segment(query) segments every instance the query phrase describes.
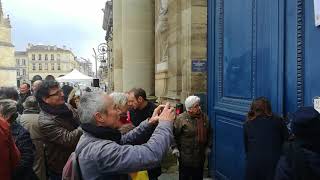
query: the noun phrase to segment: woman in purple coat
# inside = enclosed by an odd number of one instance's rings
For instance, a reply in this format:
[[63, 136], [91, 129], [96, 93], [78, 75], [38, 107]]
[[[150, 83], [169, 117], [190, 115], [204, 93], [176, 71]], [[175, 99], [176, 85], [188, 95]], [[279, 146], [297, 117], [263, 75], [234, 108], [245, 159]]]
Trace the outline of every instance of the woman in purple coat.
[[265, 97], [259, 97], [252, 102], [250, 109], [248, 113], [246, 122], [244, 124], [244, 142], [246, 157], [246, 180], [273, 180], [276, 166], [281, 154], [282, 150], [282, 146], [284, 142], [288, 137], [288, 132], [284, 121], [279, 117], [273, 114], [270, 103]]

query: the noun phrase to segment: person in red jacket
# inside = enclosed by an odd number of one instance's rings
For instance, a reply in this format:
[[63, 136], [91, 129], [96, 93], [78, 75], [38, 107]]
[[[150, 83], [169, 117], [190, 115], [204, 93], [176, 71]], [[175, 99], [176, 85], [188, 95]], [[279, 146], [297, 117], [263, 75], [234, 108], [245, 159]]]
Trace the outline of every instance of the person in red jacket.
[[20, 153], [15, 144], [12, 136], [10, 130], [9, 123], [6, 121], [11, 118], [11, 114], [8, 118], [8, 116], [4, 116], [3, 113], [1, 113], [4, 109], [9, 110], [5, 107], [4, 107], [8, 100], [0, 100], [0, 176], [2, 180], [10, 180], [13, 169], [17, 166], [20, 159]]

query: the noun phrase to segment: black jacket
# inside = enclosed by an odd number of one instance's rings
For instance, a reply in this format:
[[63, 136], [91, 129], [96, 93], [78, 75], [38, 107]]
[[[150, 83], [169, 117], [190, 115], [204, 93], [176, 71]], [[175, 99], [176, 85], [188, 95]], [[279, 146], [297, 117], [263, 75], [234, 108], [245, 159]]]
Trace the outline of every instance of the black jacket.
[[[134, 110], [130, 110], [130, 118], [132, 122], [133, 125], [137, 127], [142, 122], [148, 118], [152, 117], [153, 112], [156, 107], [157, 106], [153, 103], [148, 101], [148, 103], [146, 107], [141, 110], [138, 109]], [[161, 175], [161, 167], [158, 167], [150, 169], [149, 168], [148, 173], [149, 179], [153, 179], [156, 178]], [[145, 141], [144, 141], [137, 143], [140, 144], [146, 143], [149, 138], [150, 138], [151, 134], [150, 135]]]
[[34, 173], [33, 169], [33, 165], [35, 154], [35, 148], [32, 142], [29, 132], [19, 124], [15, 121], [13, 122], [12, 122], [10, 127], [17, 147], [21, 153], [21, 157], [20, 161], [18, 165], [14, 170], [12, 179], [15, 180], [31, 180], [36, 179], [35, 173]]
[[[285, 144], [284, 149], [284, 155], [280, 159], [277, 166], [275, 176], [275, 180], [320, 180], [320, 148], [318, 147], [315, 148], [304, 142], [296, 139], [291, 142]], [[314, 144], [319, 144], [317, 139]]]
[[282, 151], [282, 147], [283, 143], [287, 140], [288, 136], [288, 131], [283, 120], [275, 115], [271, 117], [257, 117], [256, 119], [248, 121], [244, 124], [244, 142], [246, 157], [246, 180], [273, 180], [274, 176], [274, 171]]

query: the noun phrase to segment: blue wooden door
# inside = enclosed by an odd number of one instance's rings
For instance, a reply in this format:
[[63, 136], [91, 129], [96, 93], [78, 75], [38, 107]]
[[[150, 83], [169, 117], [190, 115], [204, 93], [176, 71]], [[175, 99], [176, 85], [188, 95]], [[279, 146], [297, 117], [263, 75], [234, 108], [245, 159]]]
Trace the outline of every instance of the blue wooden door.
[[283, 113], [284, 75], [284, 0], [213, 0], [208, 2], [208, 10], [209, 14], [208, 19], [208, 54], [209, 60], [208, 64], [209, 68], [208, 75], [208, 111], [213, 123], [214, 133], [215, 137], [214, 142], [215, 148], [211, 161], [214, 165], [213, 168], [218, 179], [233, 179], [240, 180], [244, 178], [244, 160], [243, 135], [242, 125], [245, 119], [247, 111], [252, 99], [261, 96], [267, 96], [271, 101], [274, 112]]

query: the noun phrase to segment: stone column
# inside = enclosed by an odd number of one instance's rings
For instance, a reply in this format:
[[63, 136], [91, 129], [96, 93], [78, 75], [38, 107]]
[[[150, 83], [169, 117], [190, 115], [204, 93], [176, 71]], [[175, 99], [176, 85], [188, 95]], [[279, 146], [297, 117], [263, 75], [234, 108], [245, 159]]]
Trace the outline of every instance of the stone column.
[[[148, 0], [140, 0], [136, 1], [128, 0], [122, 0], [122, 41], [123, 63], [123, 91], [129, 90], [134, 87], [140, 87], [146, 90], [147, 95], [154, 94], [154, 1]], [[115, 28], [113, 32], [117, 31]], [[114, 21], [118, 21], [115, 18]]]
[[114, 91], [118, 92], [122, 92], [123, 90], [123, 76], [122, 78], [123, 72], [122, 66], [123, 62], [123, 58], [122, 39], [122, 0], [116, 0], [114, 1], [113, 2], [113, 69], [114, 67], [113, 72]]

